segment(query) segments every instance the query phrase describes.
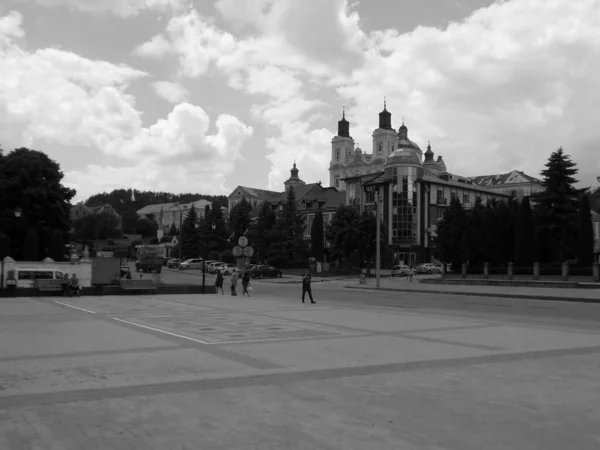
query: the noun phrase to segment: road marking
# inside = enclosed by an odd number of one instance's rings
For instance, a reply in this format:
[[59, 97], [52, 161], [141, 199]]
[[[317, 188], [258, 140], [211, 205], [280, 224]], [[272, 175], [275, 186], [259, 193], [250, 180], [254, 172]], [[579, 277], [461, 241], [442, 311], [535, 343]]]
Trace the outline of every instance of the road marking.
[[231, 344], [247, 343], [270, 342], [277, 341], [296, 340], [327, 339], [337, 338], [344, 337], [357, 337], [370, 335], [367, 333], [360, 333], [358, 334], [333, 334], [329, 336], [322, 336], [324, 335], [316, 336], [296, 337], [274, 338], [255, 339], [243, 340], [229, 341], [211, 342], [207, 342], [208, 345]]
[[53, 301], [54, 303], [62, 305], [68, 307], [83, 311], [88, 313], [95, 314], [96, 314], [96, 312], [82, 308], [65, 303], [57, 301]]
[[152, 327], [121, 319], [113, 317], [114, 320], [125, 323], [131, 325], [139, 327], [158, 332], [176, 337], [188, 340], [202, 344], [209, 344], [209, 342], [204, 341], [196, 339], [186, 336], [178, 334]]
[[162, 300], [155, 298], [151, 298], [151, 300], [157, 301], [163, 303], [167, 303], [181, 306], [185, 306], [202, 310], [207, 310], [212, 311], [213, 309], [211, 308], [193, 305], [188, 304], [180, 302], [177, 302]]

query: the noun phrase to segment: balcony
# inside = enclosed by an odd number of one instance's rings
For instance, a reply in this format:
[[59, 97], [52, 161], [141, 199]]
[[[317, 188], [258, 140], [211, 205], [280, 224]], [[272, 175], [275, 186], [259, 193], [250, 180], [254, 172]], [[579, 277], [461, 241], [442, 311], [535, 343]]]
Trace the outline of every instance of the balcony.
[[447, 198], [437, 198], [436, 204], [441, 205], [446, 205], [447, 203]]

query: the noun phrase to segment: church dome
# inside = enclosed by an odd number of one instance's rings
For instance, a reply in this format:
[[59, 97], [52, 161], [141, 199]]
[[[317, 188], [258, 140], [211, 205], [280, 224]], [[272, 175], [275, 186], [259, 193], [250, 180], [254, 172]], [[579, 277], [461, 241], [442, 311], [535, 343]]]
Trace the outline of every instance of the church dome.
[[421, 166], [421, 162], [419, 156], [414, 149], [406, 148], [399, 148], [389, 155], [385, 163], [385, 166], [408, 165], [416, 165]]
[[419, 146], [414, 142], [407, 139], [401, 139], [397, 141], [397, 148], [400, 149], [410, 149], [421, 150]]

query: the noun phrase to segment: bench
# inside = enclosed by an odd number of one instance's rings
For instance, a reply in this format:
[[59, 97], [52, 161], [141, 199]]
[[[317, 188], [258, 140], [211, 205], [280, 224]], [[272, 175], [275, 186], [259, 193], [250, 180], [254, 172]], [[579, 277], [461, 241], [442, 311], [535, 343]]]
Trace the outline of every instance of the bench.
[[37, 289], [38, 293], [43, 292], [63, 292], [63, 286], [64, 280], [58, 279], [41, 279], [35, 281], [35, 288]]
[[149, 279], [124, 279], [120, 281], [120, 287], [124, 290], [130, 290], [134, 291], [147, 290], [149, 291], [156, 290], [156, 287], [154, 285], [153, 280]]

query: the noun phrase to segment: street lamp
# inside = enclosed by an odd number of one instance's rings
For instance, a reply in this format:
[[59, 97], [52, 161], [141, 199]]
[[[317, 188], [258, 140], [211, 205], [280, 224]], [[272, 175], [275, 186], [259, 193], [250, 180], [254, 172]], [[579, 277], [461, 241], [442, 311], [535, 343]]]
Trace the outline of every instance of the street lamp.
[[[2, 257], [1, 265], [0, 278], [0, 289], [4, 290], [4, 272], [5, 264], [4, 257]], [[19, 206], [13, 211], [15, 218], [20, 218], [22, 214], [22, 210]]]
[[[206, 266], [206, 259], [205, 259], [202, 264], [202, 271], [203, 275], [202, 279], [202, 283], [203, 291], [202, 289], [203, 294], [205, 294], [205, 290], [206, 274], [207, 267]], [[216, 224], [213, 223], [211, 226], [212, 230], [214, 231], [216, 228]]]
[[380, 287], [380, 233], [380, 226], [379, 207], [380, 199], [378, 193], [378, 185], [368, 185], [364, 187], [366, 191], [373, 193], [375, 202], [376, 218], [376, 263], [375, 267], [376, 275], [376, 288], [379, 289]]

